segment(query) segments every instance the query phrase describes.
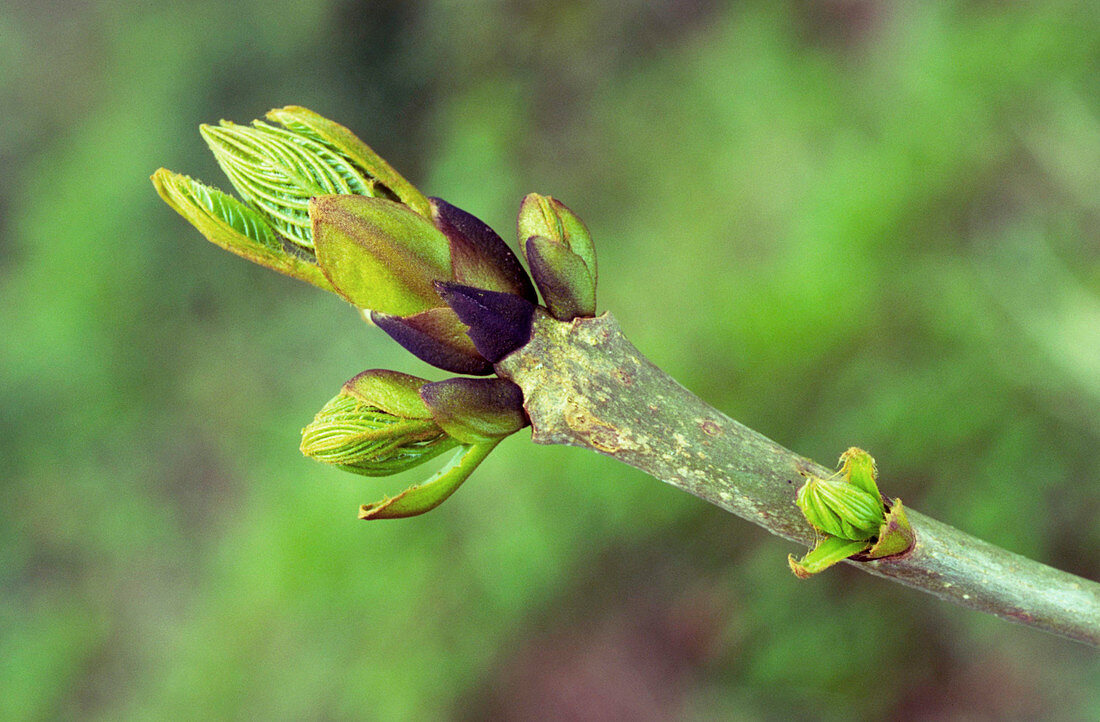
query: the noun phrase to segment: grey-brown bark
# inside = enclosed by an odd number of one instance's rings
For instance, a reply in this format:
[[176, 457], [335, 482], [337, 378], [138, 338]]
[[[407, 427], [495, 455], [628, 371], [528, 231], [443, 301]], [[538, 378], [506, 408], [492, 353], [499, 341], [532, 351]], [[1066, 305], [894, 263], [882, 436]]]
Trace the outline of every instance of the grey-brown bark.
[[[497, 372], [522, 387], [536, 443], [580, 446], [611, 456], [790, 540], [809, 546], [815, 537], [793, 500], [806, 472], [825, 477], [832, 472], [714, 410], [646, 359], [624, 336], [611, 315], [562, 323], [539, 311], [529, 343], [497, 363]], [[903, 558], [850, 563], [872, 574], [894, 580], [964, 606], [1100, 646], [1100, 585], [1003, 550], [907, 508], [908, 516], [917, 536], [917, 545]], [[777, 573], [785, 566], [777, 559]]]

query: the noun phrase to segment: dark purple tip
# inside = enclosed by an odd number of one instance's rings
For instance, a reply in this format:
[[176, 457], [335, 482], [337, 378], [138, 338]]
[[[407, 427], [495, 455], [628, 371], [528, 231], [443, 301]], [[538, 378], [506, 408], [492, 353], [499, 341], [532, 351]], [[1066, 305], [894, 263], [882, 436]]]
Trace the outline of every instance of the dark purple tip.
[[512, 294], [483, 290], [451, 282], [436, 281], [435, 288], [461, 321], [470, 327], [467, 333], [481, 356], [494, 363], [529, 341], [536, 306], [526, 299]]
[[455, 373], [474, 375], [490, 375], [493, 371], [492, 364], [478, 353], [465, 333], [465, 327], [450, 308], [440, 307], [409, 316], [402, 317], [371, 311], [371, 320], [403, 347], [422, 360], [434, 366]]
[[466, 285], [518, 295], [536, 304], [537, 297], [531, 281], [513, 251], [493, 229], [475, 216], [438, 198], [431, 198], [435, 225], [450, 240], [452, 268], [455, 280]]

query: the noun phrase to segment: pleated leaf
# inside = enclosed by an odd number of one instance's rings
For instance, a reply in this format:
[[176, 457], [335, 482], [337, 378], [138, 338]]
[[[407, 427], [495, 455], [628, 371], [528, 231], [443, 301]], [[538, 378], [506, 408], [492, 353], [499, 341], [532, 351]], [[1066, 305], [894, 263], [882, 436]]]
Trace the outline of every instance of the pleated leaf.
[[241, 197], [264, 216], [276, 231], [294, 244], [307, 248], [313, 248], [312, 228], [308, 211], [309, 198], [320, 195], [347, 194], [372, 196], [376, 195], [373, 181], [346, 159], [322, 143], [294, 132], [257, 121], [250, 127], [223, 121], [219, 126], [201, 125], [200, 130], [220, 165]]
[[208, 240], [233, 253], [261, 265], [329, 291], [335, 290], [312, 260], [287, 251], [279, 237], [271, 227], [264, 216], [228, 194], [183, 175], [161, 168], [153, 175], [151, 180], [162, 199], [201, 232]]

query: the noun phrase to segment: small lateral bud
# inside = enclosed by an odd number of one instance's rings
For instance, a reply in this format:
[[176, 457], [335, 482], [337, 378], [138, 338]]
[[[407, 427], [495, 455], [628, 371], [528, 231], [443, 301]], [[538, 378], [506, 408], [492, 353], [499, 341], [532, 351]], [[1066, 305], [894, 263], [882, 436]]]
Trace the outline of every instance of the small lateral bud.
[[595, 312], [597, 272], [595, 252], [591, 237], [583, 222], [567, 207], [551, 197], [538, 194], [530, 194], [522, 201], [517, 223], [520, 244], [536, 284], [552, 315], [560, 320], [568, 320], [580, 316], [593, 316]]
[[543, 236], [533, 236], [526, 240], [525, 250], [530, 270], [552, 316], [559, 320], [568, 321], [578, 317], [589, 317], [594, 315], [596, 310], [595, 283], [580, 257], [564, 246], [551, 241]]
[[445, 433], [434, 420], [419, 394], [419, 389], [426, 381], [400, 373], [382, 370], [370, 370], [362, 373], [346, 383], [340, 393], [322, 407], [312, 422], [303, 429], [301, 450], [304, 455], [355, 473], [371, 476], [385, 476], [414, 467], [455, 446], [457, 442]]

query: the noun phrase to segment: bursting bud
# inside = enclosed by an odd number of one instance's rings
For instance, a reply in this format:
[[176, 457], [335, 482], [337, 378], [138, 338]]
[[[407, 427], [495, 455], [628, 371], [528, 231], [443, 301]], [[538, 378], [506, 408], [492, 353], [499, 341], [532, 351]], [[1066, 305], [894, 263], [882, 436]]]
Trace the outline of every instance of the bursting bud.
[[877, 483], [877, 467], [871, 454], [853, 446], [840, 456], [840, 471], [828, 479], [810, 477], [798, 492], [796, 502], [807, 520], [820, 535], [817, 544], [800, 561], [789, 555], [789, 565], [797, 577], [805, 578], [848, 558], [863, 561], [899, 556], [908, 553], [917, 541], [900, 500], [887, 501], [880, 493]]
[[426, 219], [431, 215], [428, 199], [346, 128], [303, 108], [292, 106], [270, 111], [266, 117], [280, 126], [256, 121], [249, 127], [223, 121], [219, 126], [202, 125], [200, 131], [243, 201], [190, 178], [160, 168], [151, 179], [162, 198], [212, 242], [251, 261], [333, 292], [333, 286], [316, 265], [312, 227], [307, 204], [313, 195], [352, 194], [398, 201]]
[[[433, 301], [440, 305], [416, 313], [403, 315], [376, 308], [370, 312], [371, 320], [401, 345], [419, 358], [437, 367], [457, 373], [476, 375], [490, 375], [499, 348], [513, 349], [517, 338], [522, 337], [524, 343], [529, 336], [530, 320], [537, 298], [534, 288], [515, 255], [495, 231], [476, 217], [438, 198], [430, 198], [432, 224], [445, 240], [450, 261], [450, 273], [438, 276], [433, 286], [436, 292]], [[458, 313], [442, 287], [468, 288], [482, 296], [500, 299], [500, 303], [480, 304], [472, 319], [467, 313]], [[488, 334], [472, 327], [485, 314], [493, 315], [494, 327]], [[501, 330], [496, 306], [505, 305], [509, 313]], [[483, 337], [492, 336], [491, 350], [486, 351]]]
[[579, 316], [594, 316], [596, 308], [595, 298], [597, 275], [595, 252], [591, 237], [583, 222], [568, 207], [551, 197], [532, 193], [525, 197], [520, 208], [517, 224], [519, 241], [536, 284], [551, 314], [557, 319], [567, 321]]
[[435, 421], [419, 393], [426, 380], [387, 370], [368, 370], [348, 381], [337, 395], [320, 410], [312, 422], [303, 429], [301, 450], [304, 455], [355, 473], [370, 476], [386, 476], [414, 467], [458, 445]]

